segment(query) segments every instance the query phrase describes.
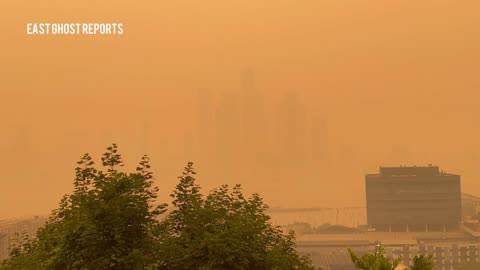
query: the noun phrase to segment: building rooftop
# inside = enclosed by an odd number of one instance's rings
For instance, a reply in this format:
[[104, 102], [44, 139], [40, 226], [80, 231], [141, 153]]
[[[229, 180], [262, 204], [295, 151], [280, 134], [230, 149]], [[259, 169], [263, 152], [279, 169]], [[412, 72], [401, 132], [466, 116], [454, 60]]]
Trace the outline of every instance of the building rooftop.
[[474, 237], [470, 232], [465, 232], [459, 231], [461, 232], [369, 232], [354, 234], [305, 234], [297, 237], [296, 243], [299, 246], [305, 247], [310, 246], [329, 246], [333, 247], [350, 246], [364, 246], [373, 245], [379, 242], [386, 246], [418, 245], [420, 242], [427, 243], [436, 243], [436, 245], [449, 245], [453, 242], [466, 243], [473, 241]]
[[450, 174], [440, 170], [438, 166], [428, 165], [430, 166], [410, 166], [388, 167], [379, 167], [379, 174], [367, 174], [367, 177], [385, 177], [383, 176], [392, 177], [399, 177], [422, 176], [452, 176], [456, 174]]

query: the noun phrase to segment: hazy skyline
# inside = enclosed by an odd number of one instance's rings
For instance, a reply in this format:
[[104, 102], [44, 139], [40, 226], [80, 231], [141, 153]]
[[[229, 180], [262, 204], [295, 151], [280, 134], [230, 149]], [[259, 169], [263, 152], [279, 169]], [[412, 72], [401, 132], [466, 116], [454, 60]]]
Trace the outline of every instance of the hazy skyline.
[[[295, 207], [322, 206], [361, 206], [365, 204], [364, 174], [375, 172], [381, 165], [437, 165], [449, 172], [462, 175], [462, 191], [480, 196], [480, 147], [479, 108], [480, 70], [479, 3], [472, 1], [403, 2], [309, 1], [192, 1], [124, 3], [116, 1], [66, 3], [50, 0], [0, 3], [0, 191], [0, 218], [50, 212], [64, 193], [71, 192], [76, 162], [86, 151], [97, 157], [112, 142], [117, 143], [127, 163], [133, 167], [144, 152], [151, 156], [164, 202], [173, 188], [184, 165], [189, 161], [195, 162], [199, 175], [199, 182], [206, 191], [223, 183], [242, 183], [247, 191], [259, 192], [271, 206]], [[292, 140], [281, 126], [282, 121], [305, 128], [302, 142], [326, 150], [317, 167], [311, 164], [302, 172], [302, 162], [290, 170], [283, 163], [267, 168], [230, 168], [214, 159], [217, 154], [207, 147], [194, 147], [221, 143], [214, 137], [219, 133], [240, 141], [235, 129], [244, 133], [247, 142], [262, 134], [264, 142], [250, 149], [272, 149], [268, 145]], [[32, 37], [25, 34], [25, 23], [41, 21], [121, 21], [125, 23], [125, 35], [121, 37]], [[257, 155], [250, 155], [244, 147], [234, 158], [254, 162]], [[287, 113], [292, 106], [304, 111], [303, 119]], [[240, 124], [255, 128], [243, 129], [228, 120], [237, 117]], [[249, 68], [254, 74], [251, 85], [244, 72]], [[240, 96], [248, 86], [255, 89], [246, 96]], [[202, 123], [218, 123], [202, 130]], [[321, 156], [321, 151], [309, 151], [314, 156]], [[252, 114], [243, 114], [246, 108], [252, 108]], [[285, 147], [298, 148], [284, 142]]]

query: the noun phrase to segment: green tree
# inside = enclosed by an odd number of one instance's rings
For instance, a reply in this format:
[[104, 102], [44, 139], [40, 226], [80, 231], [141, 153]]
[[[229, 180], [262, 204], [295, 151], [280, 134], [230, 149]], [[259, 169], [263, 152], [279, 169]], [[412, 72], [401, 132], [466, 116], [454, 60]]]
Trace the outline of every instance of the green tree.
[[429, 256], [421, 255], [419, 256], [415, 256], [412, 261], [412, 268], [411, 266], [410, 270], [432, 270], [435, 265], [435, 263], [433, 259], [433, 255], [427, 255]]
[[123, 166], [122, 159], [114, 143], [101, 158], [103, 170], [95, 169], [93, 159], [86, 153], [78, 163], [74, 184], [74, 192], [70, 195], [65, 195], [45, 226], [38, 231], [36, 239], [23, 243], [12, 250], [12, 259], [3, 266], [7, 269], [136, 269], [141, 269], [153, 261], [152, 250], [155, 246], [153, 234], [158, 215], [165, 211], [165, 205], [151, 206], [157, 197], [158, 188], [153, 186], [153, 177], [147, 156], [143, 157], [134, 173], [127, 173], [119, 171], [119, 167]]
[[75, 176], [73, 193], [64, 196], [44, 227], [39, 230], [35, 238], [31, 240], [27, 237], [20, 238], [12, 249], [11, 258], [0, 266], [1, 270], [20, 269], [42, 269], [54, 270], [93, 269], [97, 270], [116, 269], [128, 270], [183, 269], [243, 269], [247, 270], [278, 269], [314, 269], [310, 260], [296, 253], [293, 233], [285, 234], [279, 228], [272, 225], [269, 218], [265, 213], [267, 206], [257, 193], [247, 198], [243, 194], [240, 186], [236, 186], [231, 190], [225, 185], [210, 192], [206, 197], [202, 196], [200, 186], [195, 183], [195, 173], [192, 162], [188, 164], [171, 196], [173, 208], [161, 222], [159, 216], [166, 211], [166, 204], [154, 206], [157, 198], [158, 188], [153, 185], [154, 181], [147, 156], [143, 157], [134, 173], [126, 173], [119, 170], [123, 165], [122, 157], [114, 143], [101, 158], [102, 166], [98, 169], [89, 155], [85, 154], [78, 163]]
[[377, 245], [374, 253], [369, 253], [365, 254], [361, 257], [356, 256], [350, 248], [347, 249], [349, 253], [352, 261], [357, 269], [366, 270], [394, 270], [398, 265], [402, 259], [401, 257], [395, 258], [390, 257], [385, 255], [385, 249], [381, 245]]
[[200, 192], [200, 188], [195, 182], [193, 164], [189, 163], [180, 179], [180, 181], [172, 195], [175, 208], [162, 223], [164, 230], [168, 235], [164, 242], [166, 246], [161, 249], [170, 251], [166, 256], [162, 269], [251, 269], [259, 270], [264, 269], [315, 269], [308, 258], [297, 254], [294, 241], [293, 233], [285, 234], [277, 227], [271, 225], [269, 216], [264, 213], [268, 207], [257, 193], [248, 198], [244, 196], [240, 185], [235, 186], [231, 191], [226, 184], [212, 191], [204, 198]]

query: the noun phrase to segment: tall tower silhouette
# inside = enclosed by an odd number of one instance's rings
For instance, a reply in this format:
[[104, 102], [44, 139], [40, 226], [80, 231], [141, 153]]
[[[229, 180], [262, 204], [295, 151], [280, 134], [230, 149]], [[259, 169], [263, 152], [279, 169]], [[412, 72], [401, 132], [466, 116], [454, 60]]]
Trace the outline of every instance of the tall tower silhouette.
[[317, 168], [319, 167], [323, 169], [327, 169], [329, 160], [328, 137], [328, 131], [326, 121], [322, 118], [317, 116], [313, 116], [311, 120], [311, 131], [310, 129], [311, 137], [311, 146], [310, 144], [312, 162], [314, 167]]
[[243, 71], [241, 81], [242, 107], [242, 132], [243, 146], [245, 161], [248, 163], [253, 161], [252, 156], [256, 157], [256, 162], [261, 161], [265, 149], [264, 149], [266, 122], [264, 116], [264, 108], [262, 96], [257, 90], [255, 86], [254, 70], [248, 68]]
[[216, 132], [215, 137], [217, 160], [220, 166], [227, 170], [228, 169], [232, 169], [234, 164], [238, 161], [238, 153], [241, 149], [240, 145], [241, 116], [238, 99], [238, 93], [232, 92], [227, 92], [222, 95], [218, 108], [215, 113]]
[[305, 143], [306, 133], [306, 112], [305, 107], [300, 98], [299, 94], [296, 92], [290, 92], [285, 95], [282, 103], [281, 103], [278, 115], [278, 129], [279, 143], [278, 147], [281, 151], [280, 155], [291, 165], [298, 164], [296, 165], [302, 164], [305, 158], [305, 153], [306, 147]]
[[198, 90], [197, 94], [196, 117], [195, 130], [195, 134], [192, 138], [192, 150], [196, 158], [201, 162], [209, 163], [211, 156], [210, 150], [214, 147], [215, 125], [214, 121], [215, 115], [215, 110], [212, 95], [210, 90], [202, 88]]

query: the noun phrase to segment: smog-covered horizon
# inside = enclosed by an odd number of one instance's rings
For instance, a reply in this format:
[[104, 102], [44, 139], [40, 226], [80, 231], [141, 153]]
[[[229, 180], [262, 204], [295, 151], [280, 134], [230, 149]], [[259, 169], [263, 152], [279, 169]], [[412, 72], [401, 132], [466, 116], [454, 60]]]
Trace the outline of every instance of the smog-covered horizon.
[[[2, 19], [0, 30], [6, 41], [0, 45], [0, 127], [0, 219], [4, 218], [48, 213], [57, 206], [63, 194], [71, 192], [76, 163], [85, 152], [91, 153], [98, 164], [101, 153], [112, 143], [117, 143], [129, 169], [134, 168], [144, 153], [150, 157], [160, 192], [159, 202], [167, 202], [184, 166], [191, 160], [198, 173], [198, 181], [205, 193], [222, 184], [242, 184], [246, 192], [258, 192], [271, 207], [294, 208], [325, 207], [365, 207], [365, 175], [378, 172], [380, 166], [426, 166], [432, 164], [449, 173], [461, 175], [461, 191], [479, 196], [480, 129], [477, 124], [480, 79], [476, 73], [480, 59], [478, 3], [387, 3], [377, 0], [366, 3], [327, 1], [318, 2], [270, 1], [265, 0], [246, 3], [237, 1], [232, 3], [214, 2], [207, 5], [194, 1], [185, 1], [181, 4], [145, 2], [134, 6], [108, 1], [95, 4], [95, 9], [85, 9], [93, 3], [55, 3], [54, 8], [46, 8], [46, 3], [31, 3], [27, 6], [13, 1], [0, 4]], [[82, 37], [26, 36], [24, 27], [27, 22], [52, 21], [123, 21], [126, 33], [121, 36]]]

